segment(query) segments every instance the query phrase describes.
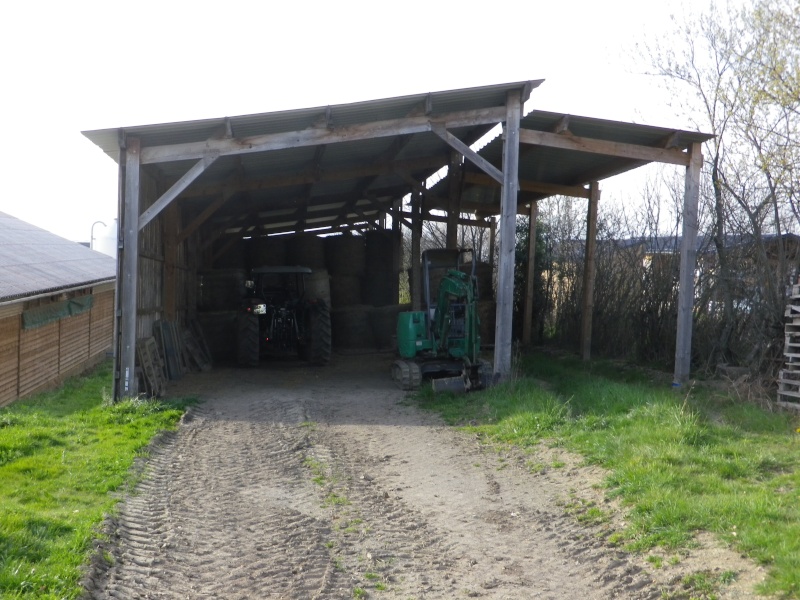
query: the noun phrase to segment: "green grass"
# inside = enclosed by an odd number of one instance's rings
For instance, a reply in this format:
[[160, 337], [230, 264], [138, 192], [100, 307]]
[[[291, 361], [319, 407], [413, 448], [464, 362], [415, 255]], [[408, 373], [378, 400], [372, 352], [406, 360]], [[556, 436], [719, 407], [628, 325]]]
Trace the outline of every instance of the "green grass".
[[103, 399], [111, 387], [111, 366], [106, 363], [88, 376], [71, 379], [61, 389], [18, 402], [0, 410], [0, 560], [0, 598], [74, 599], [79, 593], [80, 567], [88, 558], [96, 528], [113, 508], [116, 500], [109, 494], [130, 482], [129, 470], [135, 457], [142, 452], [157, 431], [174, 428], [186, 404], [151, 401], [128, 401], [111, 405]]
[[[700, 387], [675, 391], [660, 381], [652, 381], [646, 372], [609, 363], [591, 363], [588, 367], [575, 359], [532, 355], [521, 358], [521, 378], [482, 392], [457, 396], [422, 393], [417, 397], [421, 405], [437, 411], [452, 424], [460, 425], [494, 443], [506, 443], [525, 448], [541, 443], [556, 444], [584, 456], [587, 463], [603, 466], [610, 473], [605, 483], [607, 495], [620, 498], [630, 513], [626, 530], [618, 538], [633, 552], [659, 547], [669, 550], [686, 546], [698, 530], [711, 531], [769, 569], [769, 578], [760, 591], [781, 593], [800, 599], [800, 438], [794, 418], [771, 413]], [[589, 521], [594, 523], [606, 516], [591, 513]]]

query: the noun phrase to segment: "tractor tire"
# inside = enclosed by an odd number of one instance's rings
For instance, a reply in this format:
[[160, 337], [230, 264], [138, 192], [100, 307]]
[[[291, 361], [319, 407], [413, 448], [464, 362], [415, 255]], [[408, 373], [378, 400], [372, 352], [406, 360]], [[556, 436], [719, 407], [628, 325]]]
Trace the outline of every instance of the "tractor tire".
[[258, 315], [244, 314], [240, 313], [237, 317], [237, 363], [241, 366], [253, 367], [258, 366], [260, 354], [260, 342], [259, 319]]
[[323, 301], [318, 301], [311, 304], [309, 308], [308, 325], [308, 330], [310, 337], [305, 352], [307, 359], [311, 364], [321, 366], [327, 365], [331, 361], [332, 347], [331, 324], [330, 311], [328, 305]]

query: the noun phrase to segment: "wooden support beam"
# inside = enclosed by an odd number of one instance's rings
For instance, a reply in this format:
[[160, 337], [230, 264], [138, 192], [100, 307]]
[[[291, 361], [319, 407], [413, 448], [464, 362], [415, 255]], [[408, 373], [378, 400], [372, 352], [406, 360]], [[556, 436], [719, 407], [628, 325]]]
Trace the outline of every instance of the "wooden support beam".
[[503, 173], [498, 169], [463, 142], [448, 131], [443, 124], [436, 122], [431, 122], [431, 130], [435, 133], [453, 148], [460, 153], [488, 175], [502, 185], [503, 180]]
[[205, 222], [236, 194], [233, 189], [229, 189], [221, 194], [202, 211], [185, 229], [178, 234], [177, 242], [180, 244], [190, 236]]
[[[458, 225], [472, 227], [481, 227], [483, 228], [490, 227], [489, 223], [483, 219], [459, 218], [458, 221]], [[448, 216], [442, 216], [426, 213], [425, 216], [425, 220], [435, 222], [448, 223]], [[403, 216], [411, 218], [412, 214], [411, 212], [400, 212], [401, 219]], [[403, 219], [404, 224], [408, 222], [406, 219]]]
[[392, 221], [391, 231], [392, 233], [392, 254], [393, 258], [392, 263], [393, 274], [392, 295], [395, 303], [399, 303], [400, 293], [400, 275], [403, 263], [403, 246], [402, 239], [401, 220], [396, 217], [401, 210], [402, 199], [398, 199], [393, 204], [393, 208], [391, 213]]
[[681, 247], [675, 364], [674, 373], [674, 385], [682, 385], [688, 381], [691, 367], [691, 348], [694, 299], [694, 277], [696, 266], [696, 241], [698, 230], [698, 206], [701, 170], [703, 162], [701, 143], [693, 143], [690, 149], [690, 161], [686, 170]]
[[523, 345], [529, 346], [532, 340], [534, 296], [535, 256], [536, 242], [537, 240], [536, 223], [538, 215], [538, 202], [532, 202], [530, 206], [528, 248], [527, 261], [526, 284], [525, 303], [523, 323]]
[[422, 195], [417, 192], [413, 192], [411, 199], [412, 222], [411, 237], [411, 276], [410, 287], [412, 310], [417, 311], [421, 310], [421, 291], [422, 287], [421, 266], [422, 212]]
[[530, 130], [520, 130], [520, 143], [591, 153], [599, 154], [621, 158], [651, 162], [660, 162], [679, 165], [688, 165], [689, 155], [677, 149], [658, 148], [647, 146], [617, 142], [560, 134]]
[[117, 293], [121, 295], [120, 310], [120, 336], [119, 381], [118, 392], [120, 397], [130, 397], [138, 395], [138, 385], [135, 368], [137, 329], [138, 265], [138, 254], [140, 187], [140, 142], [138, 138], [127, 138], [126, 145], [124, 211], [121, 215], [120, 229], [122, 233], [122, 246], [120, 250], [121, 277], [118, 283]]
[[596, 268], [595, 262], [597, 229], [597, 214], [600, 192], [598, 182], [591, 182], [590, 187], [590, 195], [587, 213], [587, 229], [585, 246], [583, 288], [581, 343], [581, 355], [583, 361], [589, 361], [591, 357], [592, 322], [594, 302], [594, 288]]
[[179, 207], [174, 201], [164, 211], [163, 239], [164, 249], [164, 275], [162, 295], [162, 303], [166, 318], [173, 321], [177, 319], [178, 307], [177, 299], [178, 295], [176, 276], [176, 271], [178, 267], [179, 245], [178, 241]]
[[[582, 186], [571, 186], [525, 180], [519, 181], [520, 191], [525, 192], [539, 193], [546, 195], [560, 195], [572, 197], [584, 198], [588, 199], [589, 195], [589, 190]], [[464, 172], [463, 179], [465, 183], [489, 187], [499, 187], [496, 181], [485, 174], [472, 172]]]
[[503, 172], [500, 225], [500, 244], [498, 272], [495, 345], [494, 362], [494, 377], [500, 380], [508, 378], [511, 373], [513, 301], [514, 291], [515, 233], [518, 187], [518, 170], [520, 121], [522, 106], [520, 91], [511, 91], [507, 95], [504, 135]]
[[489, 240], [489, 250], [488, 261], [492, 268], [493, 272], [495, 271], [496, 238], [496, 234], [497, 222], [494, 217], [490, 217], [489, 220], [490, 233]]
[[448, 172], [448, 180], [449, 184], [448, 195], [447, 225], [446, 232], [446, 248], [450, 249], [454, 249], [458, 248], [458, 225], [460, 214], [460, 204], [462, 188], [462, 156], [457, 152], [452, 152]]
[[[242, 182], [236, 187], [239, 192], [250, 192], [302, 185], [320, 182], [332, 182], [403, 173], [415, 173], [421, 171], [428, 171], [432, 173], [447, 164], [447, 154], [440, 156], [424, 157], [405, 160], [395, 161], [390, 158], [370, 165], [351, 168], [341, 168], [327, 170], [319, 168], [310, 168], [294, 173], [281, 173], [254, 180]], [[199, 185], [193, 186], [181, 194], [181, 199], [190, 198], [215, 196], [225, 191], [227, 183], [215, 183], [217, 184]]]
[[[227, 139], [148, 147], [142, 150], [142, 163], [147, 164], [185, 160], [200, 159], [210, 152], [217, 152], [220, 156], [224, 156], [353, 141], [428, 132], [432, 130], [430, 118], [426, 115], [366, 123], [330, 129], [326, 127], [314, 127], [296, 131], [260, 135], [247, 138]], [[505, 115], [505, 107], [492, 107], [480, 109], [453, 112], [448, 114], [437, 115], [436, 120], [444, 127], [450, 129], [502, 122]]]
[[139, 219], [138, 229], [141, 230], [149, 223], [184, 190], [215, 161], [218, 155], [214, 153], [209, 153], [205, 155], [194, 165], [165, 193], [140, 215]]

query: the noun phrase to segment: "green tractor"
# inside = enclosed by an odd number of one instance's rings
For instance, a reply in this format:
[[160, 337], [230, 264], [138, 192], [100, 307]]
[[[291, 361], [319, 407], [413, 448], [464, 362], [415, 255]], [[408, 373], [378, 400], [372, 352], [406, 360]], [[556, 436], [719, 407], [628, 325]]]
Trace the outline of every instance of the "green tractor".
[[[402, 390], [413, 390], [419, 388], [423, 379], [431, 379], [434, 391], [464, 392], [488, 387], [493, 381], [492, 366], [480, 357], [480, 332], [477, 305], [478, 292], [474, 257], [471, 274], [459, 270], [463, 256], [473, 251], [466, 249], [436, 249], [422, 252], [422, 273], [424, 296], [423, 310], [400, 313], [397, 325], [397, 341], [400, 358], [393, 363], [392, 378]], [[432, 286], [440, 279], [434, 301]]]
[[245, 283], [246, 293], [237, 317], [237, 362], [242, 366], [257, 366], [261, 358], [296, 356], [315, 365], [327, 365], [331, 358], [331, 325], [329, 307], [323, 299], [307, 297], [305, 278], [312, 273], [310, 268], [297, 266], [258, 267], [251, 271], [251, 278]]

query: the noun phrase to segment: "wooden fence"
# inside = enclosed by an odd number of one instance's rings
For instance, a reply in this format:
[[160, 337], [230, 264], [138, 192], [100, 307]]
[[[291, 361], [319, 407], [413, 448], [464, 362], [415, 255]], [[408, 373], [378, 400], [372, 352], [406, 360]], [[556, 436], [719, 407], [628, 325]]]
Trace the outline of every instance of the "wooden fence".
[[92, 303], [90, 310], [33, 328], [23, 328], [23, 312], [27, 309], [25, 300], [0, 308], [0, 407], [17, 399], [57, 385], [69, 376], [79, 373], [103, 358], [111, 347], [113, 334], [114, 286], [110, 283], [94, 287], [91, 291]]

